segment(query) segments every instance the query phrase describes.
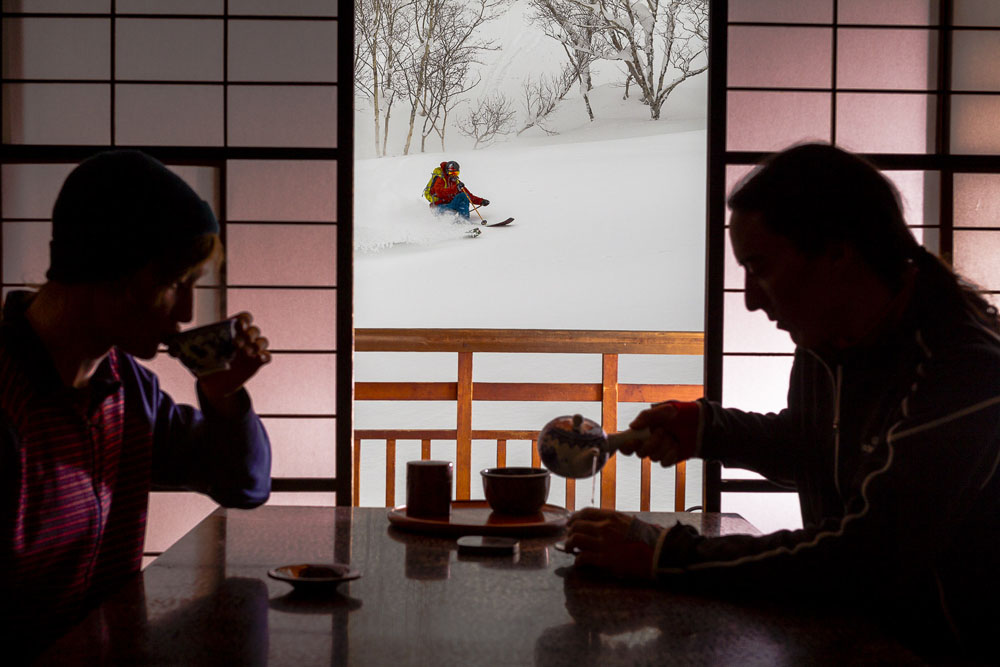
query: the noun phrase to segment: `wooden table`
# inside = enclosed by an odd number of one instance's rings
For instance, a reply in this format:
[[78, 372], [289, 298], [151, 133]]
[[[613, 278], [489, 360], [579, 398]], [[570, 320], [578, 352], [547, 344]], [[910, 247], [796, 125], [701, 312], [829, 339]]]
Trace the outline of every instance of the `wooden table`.
[[[786, 665], [866, 662], [918, 663], [917, 657], [864, 619], [823, 612], [690, 596], [607, 580], [572, 567], [572, 557], [552, 548], [559, 535], [522, 539], [519, 557], [459, 557], [454, 539], [405, 533], [390, 527], [384, 508], [265, 507], [253, 511], [217, 510], [49, 650], [39, 664], [318, 665], [520, 665], [747, 664]], [[288, 584], [267, 578], [267, 570], [286, 563], [345, 561], [363, 574], [360, 579], [339, 585], [336, 594], [314, 597], [296, 595]], [[709, 535], [757, 532], [738, 515], [687, 513], [642, 513], [641, 517], [666, 525], [683, 520]]]

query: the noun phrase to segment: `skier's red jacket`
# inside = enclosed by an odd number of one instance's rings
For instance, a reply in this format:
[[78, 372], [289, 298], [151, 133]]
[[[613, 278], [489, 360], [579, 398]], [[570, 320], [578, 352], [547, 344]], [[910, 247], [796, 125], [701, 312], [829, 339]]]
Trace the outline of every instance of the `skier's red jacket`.
[[[431, 193], [434, 195], [435, 199], [431, 206], [435, 206], [449, 203], [459, 193], [459, 179], [454, 176], [448, 176], [446, 168], [447, 162], [440, 163], [442, 176], [436, 179], [431, 188]], [[471, 203], [478, 206], [482, 204], [483, 199], [472, 194], [463, 183], [462, 188], [469, 198]]]

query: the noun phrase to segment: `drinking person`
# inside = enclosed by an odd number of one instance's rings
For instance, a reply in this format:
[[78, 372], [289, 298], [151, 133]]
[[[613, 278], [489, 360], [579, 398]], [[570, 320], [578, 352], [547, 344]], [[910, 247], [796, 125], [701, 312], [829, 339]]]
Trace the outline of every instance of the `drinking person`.
[[239, 315], [236, 355], [228, 368], [197, 379], [196, 389], [201, 409], [175, 403], [161, 388], [157, 376], [135, 361], [154, 358], [160, 345], [193, 317], [194, 283], [222, 257], [218, 224], [207, 203], [165, 165], [138, 151], [115, 151], [98, 154], [77, 166], [65, 180], [53, 208], [48, 281], [36, 291], [13, 291], [6, 297], [0, 329], [0, 631], [5, 636], [4, 654], [39, 650], [94, 603], [141, 567], [149, 491], [153, 488], [198, 490], [226, 507], [252, 508], [267, 501], [270, 491], [270, 443], [243, 385], [270, 359], [266, 341], [247, 313]]
[[704, 400], [655, 406], [639, 414], [630, 427], [652, 429], [648, 440], [620, 450], [669, 465], [693, 456], [751, 470], [798, 491], [804, 528], [758, 536], [702, 537], [686, 526], [657, 527], [612, 511], [586, 509], [572, 517], [567, 546], [583, 549], [576, 562], [621, 575], [654, 579], [691, 590], [782, 593], [868, 605], [930, 650], [985, 650], [999, 619], [996, 602], [1000, 595], [1000, 330], [996, 310], [916, 241], [904, 223], [897, 191], [876, 169], [858, 157], [828, 145], [810, 143], [781, 152], [749, 175], [730, 196], [732, 251], [745, 271], [746, 308], [762, 311], [797, 344], [785, 410], [758, 415]]

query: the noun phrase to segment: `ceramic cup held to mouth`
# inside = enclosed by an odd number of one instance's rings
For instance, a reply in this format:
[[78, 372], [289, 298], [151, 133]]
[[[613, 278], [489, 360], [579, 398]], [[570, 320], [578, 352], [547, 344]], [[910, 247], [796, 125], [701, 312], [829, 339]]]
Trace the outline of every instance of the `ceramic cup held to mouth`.
[[550, 473], [543, 468], [525, 467], [509, 467], [507, 468], [488, 468], [481, 471], [484, 491], [487, 502], [494, 511], [501, 514], [518, 515], [529, 515], [537, 513], [546, 501], [550, 484]]
[[236, 317], [180, 332], [167, 339], [168, 354], [180, 360], [182, 364], [199, 377], [220, 371], [227, 370], [237, 351], [235, 340], [238, 332], [238, 321]]

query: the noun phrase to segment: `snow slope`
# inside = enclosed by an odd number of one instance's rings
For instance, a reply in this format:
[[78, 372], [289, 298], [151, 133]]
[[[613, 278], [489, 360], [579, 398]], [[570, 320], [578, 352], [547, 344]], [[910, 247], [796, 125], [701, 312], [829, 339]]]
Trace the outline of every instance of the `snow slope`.
[[[359, 153], [355, 165], [355, 323], [356, 327], [524, 328], [699, 331], [703, 329], [706, 75], [684, 82], [667, 101], [661, 121], [650, 121], [647, 109], [634, 98], [622, 100], [622, 88], [606, 80], [591, 93], [597, 120], [589, 122], [576, 90], [549, 120], [554, 136], [534, 129], [478, 151], [455, 135], [447, 141], [454, 150], [374, 159], [364, 146], [371, 141], [370, 120], [359, 109], [357, 142]], [[601, 382], [601, 359], [595, 355], [480, 355], [475, 356], [475, 381], [542, 382]], [[480, 238], [465, 238], [467, 227], [431, 214], [421, 194], [433, 168], [443, 160], [459, 161], [463, 180], [472, 192], [492, 201], [480, 211], [493, 222], [514, 215], [511, 226], [484, 230]], [[524, 27], [523, 12], [511, 11], [498, 28], [511, 45], [483, 70], [488, 89], [503, 89], [512, 95], [530, 69], [556, 62], [545, 37]], [[356, 353], [355, 379], [374, 381], [455, 381], [455, 354]], [[455, 428], [453, 402], [364, 402], [355, 403], [356, 428]], [[473, 428], [539, 428], [556, 415], [578, 412], [599, 419], [599, 404], [474, 403]], [[621, 357], [620, 374], [622, 382], [701, 383], [702, 357]], [[378, 505], [384, 503], [384, 449], [362, 447], [361, 504]], [[618, 464], [618, 507], [638, 510], [639, 461], [622, 456]], [[673, 509], [673, 474], [654, 465], [652, 508]], [[764, 530], [796, 526], [797, 509], [775, 517], [769, 506], [749, 518]], [[473, 443], [473, 471], [493, 465], [495, 443]], [[700, 463], [688, 467], [688, 506], [700, 504]], [[508, 466], [529, 464], [530, 442], [508, 444]], [[397, 462], [419, 457], [419, 442], [398, 442]], [[434, 442], [431, 456], [455, 460], [454, 444]], [[590, 483], [577, 484], [577, 507], [590, 504]], [[623, 427], [644, 405], [622, 405], [619, 422]], [[554, 480], [549, 502], [565, 503], [563, 484]], [[405, 489], [405, 465], [397, 464], [396, 490]], [[477, 474], [473, 475], [473, 497], [483, 497]], [[396, 129], [389, 147], [403, 135]]]

